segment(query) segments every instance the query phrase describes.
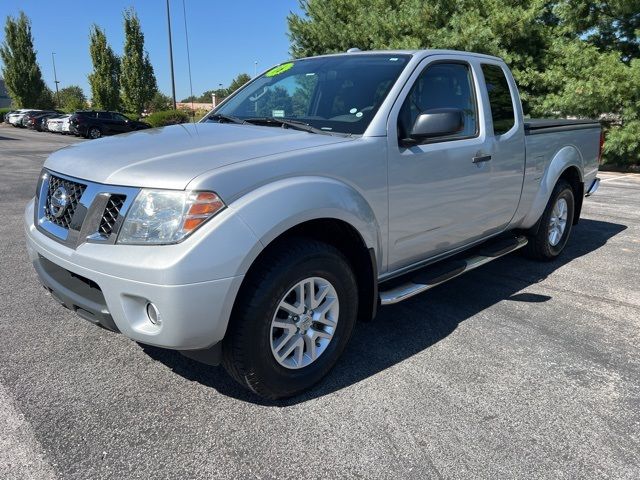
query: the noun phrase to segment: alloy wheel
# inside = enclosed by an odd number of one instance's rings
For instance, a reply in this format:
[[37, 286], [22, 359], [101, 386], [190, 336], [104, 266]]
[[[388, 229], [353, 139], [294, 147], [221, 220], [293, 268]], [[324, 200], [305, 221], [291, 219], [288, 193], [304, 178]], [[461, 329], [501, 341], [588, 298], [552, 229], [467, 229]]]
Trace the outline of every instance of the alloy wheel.
[[339, 313], [339, 299], [335, 288], [329, 281], [320, 277], [309, 277], [295, 284], [284, 296], [279, 303], [271, 323], [270, 334], [271, 349], [274, 357], [281, 366], [290, 369], [297, 369], [305, 367], [316, 361], [328, 347], [336, 330]]

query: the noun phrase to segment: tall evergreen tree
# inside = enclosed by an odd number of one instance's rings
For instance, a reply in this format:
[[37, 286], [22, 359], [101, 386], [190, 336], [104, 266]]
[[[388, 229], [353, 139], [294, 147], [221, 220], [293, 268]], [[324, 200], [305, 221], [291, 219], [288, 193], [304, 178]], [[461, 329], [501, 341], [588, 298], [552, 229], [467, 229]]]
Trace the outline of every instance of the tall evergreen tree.
[[53, 103], [51, 92], [46, 86], [42, 78], [42, 74], [36, 59], [36, 53], [34, 49], [30, 21], [24, 13], [20, 12], [18, 18], [7, 17], [5, 27], [5, 40], [0, 49], [0, 57], [3, 63], [2, 72], [7, 90], [16, 107], [51, 108]]
[[625, 63], [629, 63], [632, 59], [640, 59], [640, 39], [638, 33], [640, 29], [640, 0], [556, 0], [554, 10], [561, 24], [570, 35], [577, 35], [602, 51], [609, 51], [617, 53]]
[[125, 43], [121, 71], [121, 97], [123, 106], [126, 111], [139, 114], [153, 98], [157, 90], [157, 84], [153, 68], [150, 62], [148, 54], [144, 48], [144, 38], [138, 17], [133, 9], [126, 9], [124, 17]]
[[93, 65], [93, 72], [87, 76], [91, 88], [92, 100], [92, 104], [94, 108], [109, 110], [116, 110], [119, 108], [120, 90], [120, 60], [108, 44], [104, 31], [94, 24], [90, 34], [90, 45], [89, 49]]

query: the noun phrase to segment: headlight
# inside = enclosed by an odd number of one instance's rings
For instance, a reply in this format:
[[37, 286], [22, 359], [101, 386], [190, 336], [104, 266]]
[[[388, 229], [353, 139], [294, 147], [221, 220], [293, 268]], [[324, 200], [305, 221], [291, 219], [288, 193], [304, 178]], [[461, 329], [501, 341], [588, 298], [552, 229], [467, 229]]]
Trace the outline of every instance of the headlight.
[[179, 242], [220, 211], [225, 207], [223, 202], [214, 192], [179, 191], [142, 189], [139, 193], [126, 216], [118, 237], [118, 243], [127, 244], [170, 244]]

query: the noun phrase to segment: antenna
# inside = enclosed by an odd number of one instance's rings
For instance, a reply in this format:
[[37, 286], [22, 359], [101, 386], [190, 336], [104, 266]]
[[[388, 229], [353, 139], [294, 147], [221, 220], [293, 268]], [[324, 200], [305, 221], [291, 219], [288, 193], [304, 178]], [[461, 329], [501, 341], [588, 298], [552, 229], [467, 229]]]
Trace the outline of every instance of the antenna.
[[170, 13], [169, 4], [169, 0], [166, 0], [167, 21], [168, 27], [169, 50], [170, 66], [171, 77], [172, 89], [172, 94], [173, 108], [175, 111], [176, 107], [175, 81], [174, 77], [173, 54], [172, 44], [171, 27]]
[[188, 33], [186, 13], [185, 0], [183, 0], [183, 10], [184, 20], [185, 34], [187, 54], [188, 64], [188, 69], [190, 90], [191, 104], [192, 109], [194, 116], [195, 121], [195, 111], [193, 103], [193, 96], [192, 79], [190, 59], [190, 54]]

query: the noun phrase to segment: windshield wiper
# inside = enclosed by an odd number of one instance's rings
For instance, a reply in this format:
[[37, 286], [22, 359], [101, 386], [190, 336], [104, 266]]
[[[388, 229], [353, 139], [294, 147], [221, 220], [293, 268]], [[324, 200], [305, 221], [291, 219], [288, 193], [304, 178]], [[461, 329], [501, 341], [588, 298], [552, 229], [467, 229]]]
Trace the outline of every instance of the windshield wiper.
[[246, 124], [247, 122], [243, 120], [233, 116], [217, 113], [213, 113], [209, 115], [208, 115], [207, 119], [217, 121], [221, 123], [226, 122], [240, 124]]
[[300, 121], [275, 117], [255, 117], [243, 120], [247, 123], [269, 126], [279, 126], [312, 133], [321, 134], [332, 134], [332, 132], [324, 130], [314, 127], [307, 123]]

